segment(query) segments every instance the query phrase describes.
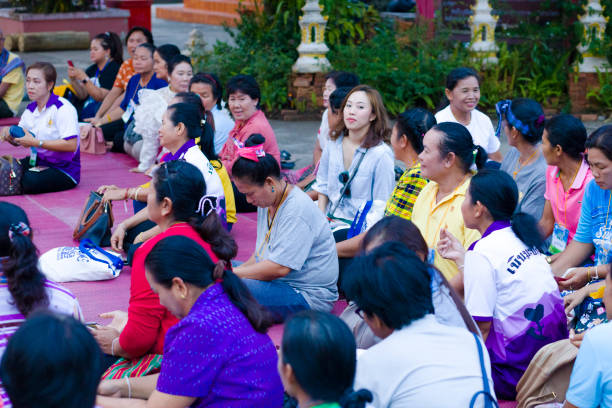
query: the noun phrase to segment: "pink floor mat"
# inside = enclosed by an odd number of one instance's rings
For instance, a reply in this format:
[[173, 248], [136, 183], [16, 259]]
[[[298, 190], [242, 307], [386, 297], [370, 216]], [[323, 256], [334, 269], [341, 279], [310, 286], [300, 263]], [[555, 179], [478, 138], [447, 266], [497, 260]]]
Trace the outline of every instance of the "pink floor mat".
[[[33, 229], [34, 241], [41, 253], [60, 246], [75, 246], [79, 244], [72, 240], [72, 233], [89, 192], [104, 184], [113, 184], [123, 187], [136, 186], [150, 180], [147, 176], [137, 173], [132, 173], [128, 170], [136, 166], [138, 162], [124, 154], [108, 153], [104, 155], [81, 154], [82, 169], [81, 182], [75, 189], [63, 192], [35, 195], [0, 197], [0, 200], [7, 201], [20, 206], [26, 211]], [[126, 267], [118, 278], [109, 281], [87, 282], [74, 282], [65, 284], [79, 299], [86, 321], [105, 322], [97, 316], [103, 312], [119, 309], [126, 310], [129, 298], [130, 268]], [[256, 217], [254, 213], [244, 216], [238, 216], [239, 220], [234, 227], [232, 233], [238, 243], [238, 259], [244, 261], [253, 253], [256, 233]], [[133, 214], [131, 203], [113, 202], [113, 212], [116, 225]], [[17, 158], [25, 157], [28, 153], [26, 149], [13, 147], [4, 142], [0, 147], [0, 155], [10, 154]]]

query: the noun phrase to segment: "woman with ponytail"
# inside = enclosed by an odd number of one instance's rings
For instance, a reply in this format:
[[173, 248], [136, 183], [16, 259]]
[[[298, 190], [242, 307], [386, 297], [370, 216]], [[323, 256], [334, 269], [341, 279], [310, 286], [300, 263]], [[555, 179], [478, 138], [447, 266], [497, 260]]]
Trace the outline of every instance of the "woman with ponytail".
[[516, 182], [519, 194], [518, 210], [533, 216], [536, 220], [540, 220], [545, 206], [546, 178], [547, 163], [541, 148], [541, 141], [546, 122], [543, 110], [539, 103], [531, 99], [521, 98], [513, 100], [504, 100], [497, 103], [496, 108], [498, 115], [498, 124], [496, 133], [498, 137], [502, 128], [511, 148], [504, 158], [501, 164], [501, 169], [510, 175]]
[[[48, 309], [61, 314], [70, 315], [79, 320], [83, 319], [81, 310], [77, 299], [69, 290], [58, 284], [47, 280], [38, 267], [38, 260], [37, 249], [32, 240], [32, 231], [26, 213], [19, 207], [13, 204], [5, 202], [0, 202], [0, 324], [2, 336], [0, 340], [0, 358], [4, 353], [8, 340], [31, 313], [38, 309]], [[1, 388], [0, 397], [5, 406], [11, 406], [8, 398]]]
[[151, 289], [145, 277], [144, 260], [155, 244], [167, 236], [182, 235], [192, 239], [202, 246], [214, 261], [221, 259], [229, 262], [236, 254], [237, 246], [234, 240], [224, 229], [214, 207], [214, 198], [207, 197], [207, 187], [200, 171], [194, 166], [186, 162], [177, 160], [162, 164], [154, 173], [146, 210], [150, 220], [155, 223], [160, 233], [147, 241], [136, 250], [132, 264], [130, 294], [130, 299], [127, 315], [123, 312], [112, 312], [101, 316], [114, 319], [111, 325], [94, 329], [93, 333], [103, 351], [112, 356], [133, 360], [147, 354], [162, 355], [164, 339], [167, 330], [177, 321], [170, 311], [160, 304], [158, 296]]
[[464, 278], [466, 307], [478, 324], [490, 354], [496, 395], [501, 399], [512, 400], [516, 398], [516, 386], [535, 353], [544, 345], [568, 337], [563, 303], [549, 265], [538, 249], [542, 243], [541, 237], [536, 221], [531, 215], [516, 211], [519, 199], [517, 186], [511, 176], [501, 170], [482, 170], [472, 178], [461, 208], [466, 227], [478, 230], [483, 237], [471, 245], [467, 252], [456, 238], [447, 233], [437, 246], [441, 255], [454, 261], [463, 272]]
[[434, 264], [444, 275], [452, 286], [459, 294], [463, 293], [463, 281], [455, 264], [436, 253], [437, 243], [447, 231], [456, 236], [465, 248], [480, 237], [477, 231], [466, 228], [460, 210], [473, 170], [484, 166], [487, 160], [487, 153], [482, 147], [474, 144], [470, 133], [466, 127], [458, 123], [444, 122], [436, 125], [426, 132], [423, 141], [423, 149], [418, 158], [421, 165], [421, 176], [431, 181], [421, 191], [415, 201], [412, 213], [412, 220], [419, 229], [429, 248], [428, 262]]
[[134, 398], [130, 401], [101, 397], [98, 402], [105, 407], [141, 406], [174, 407], [280, 407], [283, 400], [282, 385], [276, 369], [278, 356], [275, 347], [266, 333], [271, 324], [269, 313], [256, 302], [242, 281], [232, 272], [230, 262], [223, 260], [215, 262], [200, 244], [187, 236], [167, 236], [156, 243], [145, 258], [146, 280], [163, 305], [180, 321], [167, 331], [162, 365], [160, 374], [134, 379], [105, 381], [100, 385], [99, 394]]
[[364, 408], [366, 402], [371, 402], [373, 398], [371, 393], [364, 389], [354, 392], [352, 388], [356, 369], [356, 345], [352, 333], [343, 321], [329, 313], [314, 311], [303, 311], [289, 318], [285, 325], [279, 357], [278, 370], [287, 393], [298, 401], [298, 407], [323, 408]]

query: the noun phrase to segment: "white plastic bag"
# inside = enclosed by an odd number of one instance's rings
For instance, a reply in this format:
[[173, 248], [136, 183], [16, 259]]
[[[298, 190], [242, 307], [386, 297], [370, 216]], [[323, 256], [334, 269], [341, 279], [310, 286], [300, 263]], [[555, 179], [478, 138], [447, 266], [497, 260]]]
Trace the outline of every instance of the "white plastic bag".
[[106, 251], [94, 245], [88, 240], [83, 240], [79, 247], [60, 247], [52, 249], [42, 255], [39, 259], [39, 265], [41, 270], [49, 280], [57, 282], [86, 281], [106, 280], [118, 277], [123, 266], [123, 262], [119, 254], [110, 251]]

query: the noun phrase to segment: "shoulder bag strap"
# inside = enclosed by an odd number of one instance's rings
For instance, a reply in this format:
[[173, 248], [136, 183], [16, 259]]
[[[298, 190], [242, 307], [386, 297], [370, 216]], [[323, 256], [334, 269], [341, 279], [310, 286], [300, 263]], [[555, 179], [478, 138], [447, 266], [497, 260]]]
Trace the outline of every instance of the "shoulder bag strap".
[[333, 218], [333, 216], [336, 210], [339, 206], [345, 196], [345, 192], [349, 187], [359, 168], [366, 154], [368, 149], [366, 149], [362, 154], [360, 157], [354, 170], [350, 176], [347, 182], [343, 187], [340, 192], [340, 197], [338, 201], [328, 216], [329, 218]]
[[[104, 263], [108, 265], [112, 269], [114, 275], [116, 270], [121, 270], [123, 266], [123, 262], [120, 257], [114, 255], [97, 246], [91, 241], [89, 239], [85, 239], [80, 242], [79, 246], [79, 250], [84, 254], [96, 261]], [[109, 259], [104, 259], [96, 257], [92, 253], [92, 249], [94, 249], [102, 254]]]
[[495, 398], [491, 394], [486, 370], [485, 365], [483, 349], [478, 334], [472, 333], [475, 339], [477, 346], [479, 357], [483, 381], [483, 390], [478, 392], [474, 394], [470, 402], [469, 408], [473, 408], [479, 395], [483, 393], [484, 401], [484, 407], [487, 408], [493, 408], [491, 407], [500, 408]]

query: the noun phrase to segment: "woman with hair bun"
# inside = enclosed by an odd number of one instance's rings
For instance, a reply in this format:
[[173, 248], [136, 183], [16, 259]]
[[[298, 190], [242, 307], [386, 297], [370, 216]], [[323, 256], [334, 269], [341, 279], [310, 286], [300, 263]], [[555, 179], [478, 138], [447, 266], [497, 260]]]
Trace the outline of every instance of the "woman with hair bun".
[[278, 356], [273, 343], [266, 333], [271, 324], [268, 312], [256, 302], [242, 281], [232, 271], [228, 261], [215, 262], [200, 244], [185, 236], [178, 235], [165, 237], [153, 246], [144, 261], [147, 282], [160, 301], [179, 321], [167, 331], [161, 370], [159, 374], [133, 379], [104, 381], [99, 388], [99, 394], [134, 398], [130, 401], [101, 397], [98, 402], [105, 407], [141, 406], [158, 407], [242, 407], [265, 408], [282, 406], [283, 390], [276, 368]]
[[423, 139], [423, 150], [419, 155], [422, 176], [430, 181], [421, 191], [414, 204], [412, 215], [412, 220], [421, 232], [429, 248], [428, 262], [434, 264], [444, 275], [456, 291], [461, 294], [463, 290], [463, 280], [455, 263], [444, 258], [437, 253], [437, 245], [447, 232], [457, 237], [465, 249], [480, 236], [478, 231], [466, 228], [460, 210], [474, 168], [482, 168], [487, 160], [487, 154], [482, 147], [474, 144], [470, 133], [463, 125], [452, 122], [444, 122], [436, 125], [427, 132]]
[[248, 138], [244, 148], [238, 149], [236, 153], [238, 158], [234, 163], [232, 171], [235, 185], [251, 205], [258, 207], [257, 236], [254, 254], [245, 262], [234, 269], [235, 273], [242, 278], [257, 300], [276, 314], [277, 319], [281, 320], [298, 311], [308, 309], [331, 311], [334, 302], [337, 298], [338, 261], [333, 236], [326, 219], [304, 192], [281, 178], [280, 167], [274, 156], [263, 151], [264, 141], [263, 135], [255, 134]]
[[463, 272], [465, 291], [465, 303], [468, 310], [478, 324], [491, 358], [492, 374], [496, 394], [500, 399], [511, 400], [516, 399], [516, 386], [536, 352], [545, 345], [566, 338], [568, 334], [562, 299], [545, 256], [538, 250], [542, 241], [535, 219], [528, 214], [516, 210], [518, 203], [518, 190], [513, 178], [503, 171], [485, 169], [473, 176], [461, 208], [466, 227], [478, 230], [483, 237], [472, 244], [466, 253], [461, 242], [448, 233], [438, 244], [438, 250], [441, 255], [454, 261]]
[[502, 161], [500, 169], [511, 175], [516, 182], [519, 193], [519, 202], [517, 210], [529, 214], [537, 220], [541, 218], [545, 204], [546, 176], [547, 163], [542, 153], [540, 144], [546, 121], [541, 105], [532, 99], [521, 98], [513, 100], [504, 100], [497, 103], [496, 108], [499, 120], [496, 132], [498, 136], [502, 128], [511, 148]]
[[289, 318], [285, 324], [279, 356], [278, 371], [288, 394], [296, 399], [299, 407], [326, 408], [364, 408], [366, 402], [372, 402], [372, 394], [364, 388], [354, 393], [353, 386], [356, 368], [356, 344], [351, 332], [344, 322], [334, 315], [325, 312], [311, 311], [303, 311]]

